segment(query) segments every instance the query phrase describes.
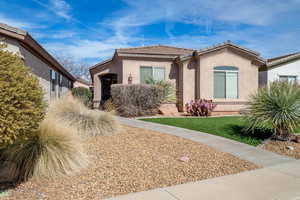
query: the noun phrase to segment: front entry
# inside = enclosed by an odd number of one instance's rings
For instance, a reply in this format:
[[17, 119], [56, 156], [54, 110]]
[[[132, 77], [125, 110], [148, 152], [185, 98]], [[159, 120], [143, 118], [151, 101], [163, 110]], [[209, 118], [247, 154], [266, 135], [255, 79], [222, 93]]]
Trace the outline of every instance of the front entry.
[[101, 101], [103, 102], [109, 99], [110, 97], [111, 99], [111, 86], [112, 84], [116, 84], [117, 82], [117, 74], [106, 74], [100, 77], [101, 83]]

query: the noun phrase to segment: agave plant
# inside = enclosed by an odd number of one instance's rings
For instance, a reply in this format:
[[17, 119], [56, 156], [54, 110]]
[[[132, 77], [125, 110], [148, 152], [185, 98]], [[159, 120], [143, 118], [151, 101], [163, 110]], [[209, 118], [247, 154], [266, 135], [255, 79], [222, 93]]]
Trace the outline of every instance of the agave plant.
[[274, 138], [288, 140], [296, 127], [300, 125], [300, 85], [291, 83], [288, 82], [276, 81], [271, 83], [267, 86], [259, 89], [258, 92], [250, 97], [250, 102], [246, 110], [245, 115], [246, 123], [247, 125], [245, 130], [254, 132], [253, 131], [258, 128], [261, 129], [269, 129], [273, 130]]
[[213, 103], [212, 100], [200, 99], [195, 99], [197, 100], [192, 100], [188, 103], [186, 103], [186, 110], [190, 115], [195, 116], [209, 116], [213, 110], [216, 106], [217, 105]]

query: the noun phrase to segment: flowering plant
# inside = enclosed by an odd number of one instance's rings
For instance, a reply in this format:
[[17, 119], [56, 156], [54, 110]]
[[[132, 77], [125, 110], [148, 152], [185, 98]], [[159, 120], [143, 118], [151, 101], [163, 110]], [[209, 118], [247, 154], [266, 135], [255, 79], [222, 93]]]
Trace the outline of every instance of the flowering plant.
[[212, 100], [200, 99], [195, 99], [197, 100], [192, 100], [188, 103], [186, 103], [186, 110], [190, 115], [195, 116], [209, 116], [216, 106], [217, 105], [213, 103]]

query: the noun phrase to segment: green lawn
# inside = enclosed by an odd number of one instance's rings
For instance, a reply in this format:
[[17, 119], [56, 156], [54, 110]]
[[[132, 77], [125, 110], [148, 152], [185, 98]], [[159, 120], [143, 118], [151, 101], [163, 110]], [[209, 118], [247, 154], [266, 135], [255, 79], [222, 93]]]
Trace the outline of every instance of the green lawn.
[[221, 117], [199, 118], [154, 118], [140, 119], [146, 121], [169, 125], [199, 131], [216, 135], [220, 136], [234, 140], [251, 145], [256, 146], [262, 142], [262, 141], [270, 136], [270, 134], [259, 131], [257, 131], [253, 134], [250, 135], [243, 132], [244, 123], [242, 117], [235, 116], [233, 117]]

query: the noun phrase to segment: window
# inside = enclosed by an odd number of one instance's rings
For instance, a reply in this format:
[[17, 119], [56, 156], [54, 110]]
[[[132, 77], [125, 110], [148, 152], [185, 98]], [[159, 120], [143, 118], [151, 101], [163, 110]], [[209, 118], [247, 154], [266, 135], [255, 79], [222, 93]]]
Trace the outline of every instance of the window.
[[145, 66], [141, 66], [140, 69], [140, 82], [145, 84], [148, 79], [153, 79], [157, 81], [165, 80], [165, 68], [163, 67], [157, 67]]
[[282, 81], [287, 81], [291, 83], [296, 83], [297, 81], [297, 76], [279, 76], [279, 80]]
[[50, 92], [51, 98], [55, 98], [56, 96], [56, 90], [57, 78], [57, 74], [54, 70], [50, 70], [50, 86], [51, 90]]
[[214, 98], [234, 99], [238, 99], [238, 69], [237, 67], [229, 66], [217, 66], [219, 67], [214, 67]]
[[58, 85], [59, 87], [58, 92], [58, 96], [61, 97], [62, 95], [63, 81], [63, 76], [60, 74], [58, 74]]

